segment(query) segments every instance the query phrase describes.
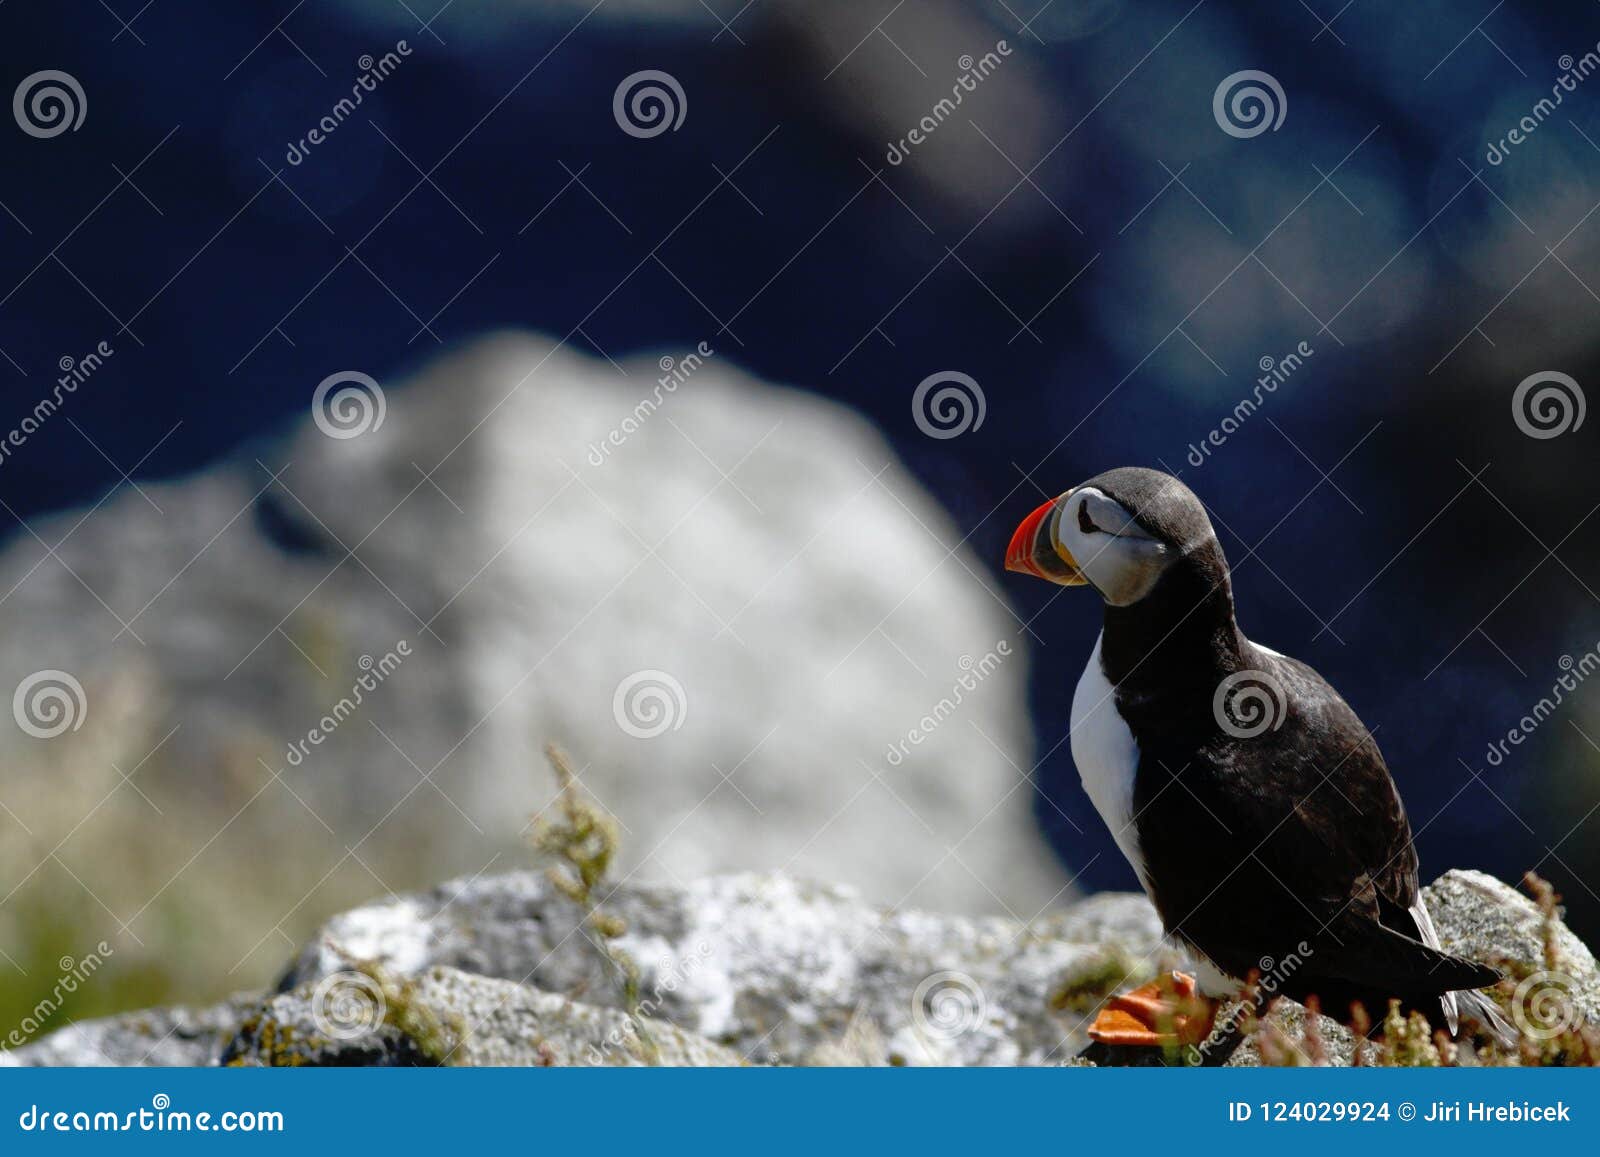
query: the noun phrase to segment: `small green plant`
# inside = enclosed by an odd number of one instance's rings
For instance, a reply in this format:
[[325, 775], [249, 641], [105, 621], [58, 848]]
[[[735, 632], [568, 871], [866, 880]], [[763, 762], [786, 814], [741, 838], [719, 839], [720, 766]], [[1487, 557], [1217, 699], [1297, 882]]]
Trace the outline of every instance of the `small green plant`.
[[417, 983], [409, 977], [397, 976], [376, 961], [353, 962], [354, 969], [365, 975], [377, 985], [383, 997], [383, 1022], [409, 1038], [422, 1056], [443, 1068], [453, 1064], [468, 1035], [464, 1019], [456, 1012], [441, 1017], [436, 1009], [421, 999]]
[[[446, 1067], [459, 1063], [458, 1054], [470, 1034], [463, 1018], [454, 1011], [443, 1015], [422, 997], [419, 984], [414, 979], [396, 974], [379, 961], [358, 959], [335, 943], [330, 948], [346, 964], [346, 971], [335, 973], [314, 986], [308, 982], [300, 991], [311, 1001], [311, 1026], [280, 1022], [263, 1009], [243, 1020], [235, 1040], [247, 1043], [223, 1059], [226, 1066], [298, 1067], [330, 1062], [325, 1058], [339, 1054], [342, 1045], [386, 1026], [400, 1035], [400, 1048], [394, 1053], [398, 1062]], [[340, 1010], [325, 1002], [338, 1002], [340, 989], [350, 1004]], [[371, 1047], [363, 1038], [357, 1047]]]
[[565, 752], [553, 743], [544, 748], [559, 787], [553, 804], [535, 817], [531, 839], [534, 849], [552, 861], [545, 874], [554, 888], [583, 909], [583, 925], [591, 935], [586, 936], [615, 974], [620, 985], [623, 1007], [637, 1031], [640, 1059], [653, 1065], [659, 1058], [659, 1047], [650, 1035], [641, 1012], [641, 973], [635, 960], [615, 942], [627, 932], [626, 922], [602, 908], [603, 898], [596, 895], [607, 876], [620, 844], [617, 821], [580, 789]]
[[394, 1029], [410, 1042], [424, 1059], [444, 1068], [453, 1064], [469, 1033], [463, 1018], [457, 1013], [440, 1014], [434, 1007], [422, 999], [418, 983], [412, 978], [395, 973], [379, 961], [356, 958], [335, 944], [332, 950], [343, 959], [351, 972], [364, 976], [373, 984], [380, 1023]]
[[1390, 1002], [1389, 1010], [1384, 1022], [1384, 1033], [1377, 1063], [1382, 1067], [1440, 1067], [1444, 1062], [1434, 1038], [1434, 1030], [1427, 1017], [1420, 1012], [1402, 1013], [1398, 999]]

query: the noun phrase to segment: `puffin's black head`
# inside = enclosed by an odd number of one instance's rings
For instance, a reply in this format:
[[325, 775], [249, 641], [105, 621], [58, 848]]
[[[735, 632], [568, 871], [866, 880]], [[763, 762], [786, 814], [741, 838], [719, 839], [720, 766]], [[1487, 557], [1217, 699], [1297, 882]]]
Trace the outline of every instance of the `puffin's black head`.
[[1187, 486], [1171, 475], [1151, 469], [1124, 467], [1102, 473], [1040, 506], [1024, 520], [1013, 535], [1006, 555], [1006, 569], [1033, 575], [1065, 586], [1092, 585], [1111, 606], [1128, 606], [1146, 597], [1171, 568], [1199, 562], [1207, 571], [1221, 565], [1220, 549], [1202, 503]]

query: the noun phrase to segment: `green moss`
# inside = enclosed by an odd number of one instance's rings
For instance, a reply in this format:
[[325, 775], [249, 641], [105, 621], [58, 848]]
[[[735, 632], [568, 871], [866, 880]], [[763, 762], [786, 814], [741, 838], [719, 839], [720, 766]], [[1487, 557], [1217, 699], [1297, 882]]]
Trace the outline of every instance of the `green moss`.
[[1143, 980], [1139, 964], [1120, 946], [1112, 946], [1094, 952], [1058, 976], [1053, 983], [1047, 997], [1048, 1006], [1052, 1011], [1083, 1016], [1095, 1011], [1107, 999], [1120, 990]]

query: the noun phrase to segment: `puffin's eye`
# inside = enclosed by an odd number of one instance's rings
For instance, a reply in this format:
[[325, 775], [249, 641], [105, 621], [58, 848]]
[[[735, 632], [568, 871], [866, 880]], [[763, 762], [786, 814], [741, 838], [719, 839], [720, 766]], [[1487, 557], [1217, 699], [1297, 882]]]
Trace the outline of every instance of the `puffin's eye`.
[[1102, 530], [1092, 520], [1088, 512], [1088, 503], [1085, 501], [1079, 504], [1078, 513], [1078, 523], [1080, 530], [1084, 533], [1096, 532]]

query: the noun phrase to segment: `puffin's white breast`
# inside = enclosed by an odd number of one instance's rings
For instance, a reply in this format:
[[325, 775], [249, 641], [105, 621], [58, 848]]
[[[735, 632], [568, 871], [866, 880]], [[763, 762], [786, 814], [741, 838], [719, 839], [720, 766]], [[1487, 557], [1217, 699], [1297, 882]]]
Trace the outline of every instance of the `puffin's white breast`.
[[[1151, 890], [1134, 816], [1134, 781], [1140, 753], [1130, 729], [1115, 707], [1113, 687], [1100, 665], [1102, 641], [1099, 637], [1075, 691], [1070, 722], [1071, 747], [1083, 786], [1148, 895]], [[1196, 945], [1180, 942], [1191, 958], [1199, 988], [1204, 995], [1213, 997], [1234, 994], [1239, 982], [1227, 976]]]
[[1138, 744], [1115, 706], [1114, 691], [1101, 666], [1101, 641], [1099, 637], [1077, 685], [1073, 701], [1070, 722], [1071, 749], [1085, 790], [1148, 894], [1149, 885], [1134, 818], [1134, 778], [1139, 759]]

